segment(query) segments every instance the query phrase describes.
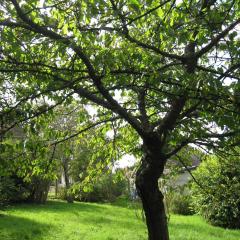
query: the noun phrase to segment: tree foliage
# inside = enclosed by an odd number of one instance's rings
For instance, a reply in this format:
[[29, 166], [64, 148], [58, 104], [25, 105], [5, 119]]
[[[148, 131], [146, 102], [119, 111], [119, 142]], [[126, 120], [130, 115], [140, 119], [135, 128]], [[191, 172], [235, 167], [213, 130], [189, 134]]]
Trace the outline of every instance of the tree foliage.
[[[219, 127], [231, 133], [236, 126], [232, 119], [238, 117], [238, 101], [237, 97], [238, 87], [238, 75], [239, 41], [235, 27], [239, 22], [237, 1], [225, 1], [217, 3], [207, 3], [203, 6], [197, 1], [177, 3], [173, 1], [160, 2], [156, 1], [130, 1], [124, 6], [123, 2], [105, 1], [53, 1], [43, 1], [42, 5], [37, 1], [22, 2], [20, 6], [17, 1], [4, 1], [1, 10], [1, 33], [2, 49], [1, 72], [5, 85], [10, 86], [15, 99], [10, 108], [23, 108], [17, 121], [22, 121], [39, 112], [50, 111], [54, 105], [71, 100], [74, 93], [78, 94], [83, 102], [87, 99], [108, 110], [99, 109], [105, 116], [111, 112], [118, 114], [133, 126], [141, 137], [145, 137], [145, 131], [159, 131], [166, 139], [165, 147], [170, 148], [189, 143], [216, 145], [211, 139], [218, 136], [211, 133], [212, 128], [209, 123], [215, 123]], [[38, 109], [32, 109], [32, 104], [44, 96], [55, 102], [50, 106], [41, 103]], [[187, 64], [193, 58], [192, 62], [197, 61], [195, 68], [196, 75], [186, 70]], [[191, 42], [196, 43], [192, 57], [184, 53]], [[2, 115], [6, 117], [9, 110], [6, 106]], [[230, 84], [226, 85], [226, 77], [232, 80]], [[117, 98], [116, 94], [121, 94], [121, 99]], [[173, 119], [169, 122], [170, 115]], [[174, 114], [178, 115], [176, 120]]]

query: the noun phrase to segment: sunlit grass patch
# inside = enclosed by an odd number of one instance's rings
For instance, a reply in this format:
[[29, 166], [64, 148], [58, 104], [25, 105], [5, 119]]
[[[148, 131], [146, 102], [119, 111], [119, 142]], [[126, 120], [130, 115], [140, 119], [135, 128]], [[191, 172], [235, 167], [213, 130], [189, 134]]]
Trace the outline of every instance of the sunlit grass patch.
[[[141, 216], [141, 210], [134, 204], [107, 204], [79, 203], [69, 204], [59, 201], [50, 201], [44, 205], [23, 204], [11, 207], [1, 213], [0, 222], [0, 239], [5, 240], [94, 240], [147, 240], [147, 235], [146, 228]], [[236, 230], [226, 230], [208, 225], [198, 216], [182, 216], [172, 215], [170, 219], [170, 232], [171, 240], [240, 240], [240, 231]]]

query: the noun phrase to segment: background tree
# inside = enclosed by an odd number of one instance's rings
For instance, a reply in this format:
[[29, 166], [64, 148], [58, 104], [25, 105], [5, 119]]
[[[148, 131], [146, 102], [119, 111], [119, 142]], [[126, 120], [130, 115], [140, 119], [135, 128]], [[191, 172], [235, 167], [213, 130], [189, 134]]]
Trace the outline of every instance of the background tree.
[[[51, 119], [51, 115], [47, 118], [43, 116], [34, 122], [16, 127], [5, 135], [1, 145], [0, 160], [1, 158], [0, 167], [1, 184], [11, 182], [13, 187], [13, 191], [11, 194], [11, 187], [8, 191], [11, 197], [9, 199], [11, 202], [26, 201], [37, 203], [43, 203], [46, 201], [50, 182], [55, 178], [54, 167], [55, 163], [54, 158], [55, 147], [47, 145], [44, 139], [48, 137], [49, 131], [44, 129], [49, 127], [47, 122]], [[42, 124], [40, 129], [38, 123]]]
[[[96, 178], [105, 173], [111, 173], [115, 162], [118, 157], [116, 153], [115, 143], [117, 140], [116, 136], [110, 139], [107, 135], [112, 126], [111, 121], [109, 126], [105, 120], [102, 126], [100, 120], [99, 124], [92, 123], [93, 120], [85, 108], [73, 103], [72, 104], [64, 107], [57, 107], [54, 111], [54, 119], [51, 125], [57, 138], [53, 144], [56, 144], [56, 157], [58, 160], [59, 170], [57, 170], [58, 175], [63, 175], [66, 189], [66, 198], [70, 203], [73, 199], [73, 195], [71, 192], [71, 182], [75, 184], [74, 188], [84, 188], [83, 185], [89, 185], [88, 181], [97, 182]], [[84, 131], [86, 127], [88, 131]], [[101, 148], [101, 152], [97, 150]]]
[[[47, 112], [64, 101], [70, 101], [74, 96], [81, 103], [90, 102], [98, 106], [98, 119], [114, 117], [122, 119], [135, 130], [134, 137], [142, 141], [142, 156], [141, 165], [136, 174], [136, 186], [144, 208], [150, 240], [169, 239], [163, 201], [163, 196], [158, 187], [158, 180], [168, 159], [190, 143], [220, 150], [227, 146], [232, 147], [239, 143], [239, 103], [238, 99], [239, 83], [239, 41], [236, 30], [239, 23], [239, 1], [164, 1], [140, 0], [118, 1], [114, 0], [82, 1], [53, 1], [49, 0], [43, 1], [32, 0], [27, 2], [14, 0], [3, 0], [0, 10], [1, 42], [1, 73], [11, 82], [12, 90], [16, 96], [14, 104], [9, 104], [3, 112], [2, 116], [12, 108], [21, 107], [26, 110], [28, 116], [19, 116], [18, 121], [23, 121], [27, 118], [37, 116], [41, 112]], [[51, 103], [49, 107], [39, 106], [38, 111], [31, 111], [31, 103], [45, 96]]]
[[[78, 122], [81, 121], [88, 116], [86, 110], [80, 106], [80, 108], [73, 103], [71, 105], [62, 107], [63, 106], [58, 106], [54, 111], [54, 119], [51, 125], [53, 129], [57, 134], [58, 139], [60, 136], [64, 140], [64, 137], [72, 135], [77, 132], [78, 126]], [[64, 190], [66, 199], [68, 203], [73, 203], [73, 196], [70, 192], [71, 182], [71, 177], [70, 172], [72, 163], [76, 157], [76, 148], [78, 145], [77, 143], [78, 139], [69, 137], [68, 140], [57, 143], [56, 144], [56, 157], [58, 160], [58, 164], [59, 166], [56, 173], [59, 179], [63, 176], [65, 185], [65, 189]], [[56, 196], [58, 191], [58, 178], [56, 181]]]

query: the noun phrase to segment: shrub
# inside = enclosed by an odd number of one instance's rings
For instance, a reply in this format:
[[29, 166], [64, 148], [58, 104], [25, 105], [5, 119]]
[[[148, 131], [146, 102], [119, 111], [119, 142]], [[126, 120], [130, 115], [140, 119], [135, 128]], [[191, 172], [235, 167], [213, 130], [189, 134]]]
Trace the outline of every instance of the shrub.
[[14, 185], [13, 181], [9, 178], [3, 177], [1, 177], [0, 184], [0, 209], [6, 206], [9, 202], [11, 198], [11, 196], [14, 191], [15, 186]]
[[58, 187], [58, 189], [56, 197], [57, 199], [66, 200], [67, 198], [67, 191], [65, 187]]
[[191, 201], [192, 202], [191, 192], [190, 192], [188, 184], [186, 184], [182, 186], [177, 186], [167, 185], [164, 198], [166, 211], [167, 211], [168, 215], [171, 213], [183, 215], [192, 215], [195, 213], [192, 207]]
[[119, 178], [116, 177], [111, 174], [105, 174], [100, 177], [93, 182], [91, 183], [81, 182], [83, 183], [74, 184], [72, 188], [75, 196], [75, 199], [80, 201], [97, 202], [112, 202], [117, 199], [116, 198], [120, 196], [126, 192], [126, 180]]
[[45, 203], [46, 200], [49, 187], [49, 181], [38, 178], [31, 179], [31, 182], [25, 182], [22, 177], [15, 176], [11, 175], [13, 176], [4, 176], [0, 177], [0, 204], [2, 207], [10, 203], [26, 202], [41, 203]]
[[175, 193], [172, 198], [170, 204], [170, 212], [174, 213], [175, 214], [186, 215], [190, 215], [194, 214], [194, 212], [191, 206], [191, 196], [187, 194]]
[[49, 180], [39, 176], [33, 176], [28, 184], [28, 189], [30, 193], [28, 197], [25, 200], [28, 202], [36, 203], [38, 204], [42, 204], [46, 202], [48, 194], [50, 183], [50, 181]]
[[227, 228], [240, 228], [240, 160], [237, 158], [221, 159], [213, 156], [206, 159], [199, 167], [194, 173], [197, 180], [201, 185], [201, 187], [195, 183], [192, 184], [192, 189], [194, 201], [193, 201], [196, 211], [206, 218], [211, 224]]
[[30, 194], [28, 189], [27, 188], [26, 184], [22, 181], [22, 179], [15, 176], [4, 176], [0, 177], [0, 206], [2, 207], [10, 203], [15, 202], [20, 202], [26, 199], [29, 195]]

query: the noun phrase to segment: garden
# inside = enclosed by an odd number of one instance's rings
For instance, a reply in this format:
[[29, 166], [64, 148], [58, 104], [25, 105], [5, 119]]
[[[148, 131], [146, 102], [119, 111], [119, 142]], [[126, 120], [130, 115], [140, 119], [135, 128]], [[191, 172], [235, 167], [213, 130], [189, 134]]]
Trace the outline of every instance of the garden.
[[0, 239], [6, 240], [43, 239], [139, 239], [158, 240], [191, 239], [228, 240], [240, 239], [240, 88], [240, 2], [227, 0], [215, 1], [203, 0], [29, 0], [1, 0], [0, 9], [0, 202]]

